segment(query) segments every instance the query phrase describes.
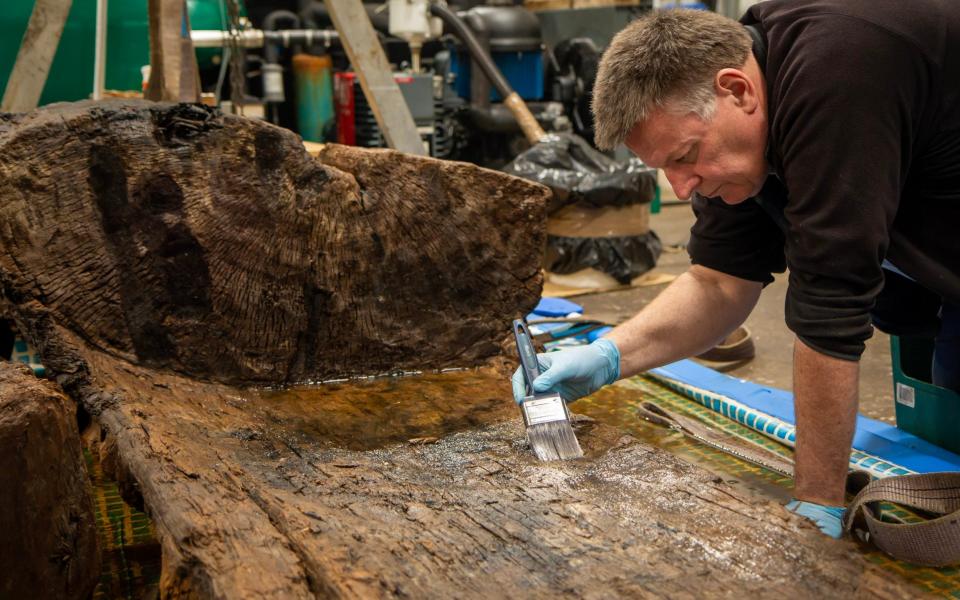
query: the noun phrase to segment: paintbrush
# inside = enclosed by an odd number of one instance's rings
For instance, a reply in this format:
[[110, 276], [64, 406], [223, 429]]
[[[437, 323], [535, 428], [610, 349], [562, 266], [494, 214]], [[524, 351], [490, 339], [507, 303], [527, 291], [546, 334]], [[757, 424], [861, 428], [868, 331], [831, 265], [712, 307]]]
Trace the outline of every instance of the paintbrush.
[[533, 382], [540, 374], [539, 364], [527, 325], [522, 319], [517, 319], [512, 322], [522, 370], [525, 380], [527, 394], [520, 406], [526, 428], [527, 439], [535, 455], [541, 460], [561, 460], [582, 457], [583, 453], [571, 425], [569, 413], [565, 403], [559, 394], [555, 393], [536, 394], [533, 390]]

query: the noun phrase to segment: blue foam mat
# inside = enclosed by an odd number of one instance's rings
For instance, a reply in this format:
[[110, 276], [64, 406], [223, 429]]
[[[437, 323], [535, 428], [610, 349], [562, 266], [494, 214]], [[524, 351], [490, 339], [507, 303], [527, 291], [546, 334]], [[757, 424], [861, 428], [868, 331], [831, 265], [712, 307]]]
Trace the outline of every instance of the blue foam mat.
[[[853, 444], [854, 448], [919, 473], [950, 471], [960, 471], [960, 456], [885, 423], [858, 414]], [[793, 393], [731, 377], [689, 360], [683, 360], [652, 370], [654, 374], [728, 397], [740, 403], [794, 425]], [[960, 436], [960, 423], [957, 430]]]
[[583, 306], [562, 298], [542, 297], [537, 306], [533, 309], [532, 314], [544, 317], [564, 317], [571, 313], [583, 313]]

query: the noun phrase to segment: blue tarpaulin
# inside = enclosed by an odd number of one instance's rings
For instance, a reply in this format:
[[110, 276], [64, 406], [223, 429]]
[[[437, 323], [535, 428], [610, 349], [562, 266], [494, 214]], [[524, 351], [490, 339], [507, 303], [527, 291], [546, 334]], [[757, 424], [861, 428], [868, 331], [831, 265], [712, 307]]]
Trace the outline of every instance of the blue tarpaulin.
[[[919, 473], [950, 471], [960, 471], [960, 456], [943, 449], [889, 424], [858, 415], [853, 444], [853, 448]], [[651, 374], [730, 398], [746, 406], [790, 424], [795, 425], [793, 396], [790, 392], [731, 377], [690, 360], [682, 360], [654, 370]]]

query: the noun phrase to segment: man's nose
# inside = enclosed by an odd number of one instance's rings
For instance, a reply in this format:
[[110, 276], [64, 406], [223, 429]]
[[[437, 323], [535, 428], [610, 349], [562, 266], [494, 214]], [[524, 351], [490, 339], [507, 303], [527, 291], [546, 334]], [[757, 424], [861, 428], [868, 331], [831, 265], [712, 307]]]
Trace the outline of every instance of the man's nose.
[[702, 180], [691, 171], [678, 169], [664, 169], [665, 174], [677, 197], [684, 200], [688, 199], [700, 184]]

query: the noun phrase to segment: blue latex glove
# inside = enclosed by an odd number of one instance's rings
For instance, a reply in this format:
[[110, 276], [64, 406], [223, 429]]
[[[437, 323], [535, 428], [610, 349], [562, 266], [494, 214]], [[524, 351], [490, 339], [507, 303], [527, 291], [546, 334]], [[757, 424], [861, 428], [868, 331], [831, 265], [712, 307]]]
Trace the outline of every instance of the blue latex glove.
[[793, 499], [785, 506], [788, 510], [804, 517], [815, 523], [824, 534], [837, 539], [841, 537], [843, 532], [842, 523], [845, 507], [840, 507], [826, 506], [809, 502]]
[[[533, 383], [535, 393], [558, 392], [565, 401], [570, 402], [594, 392], [605, 385], [615, 382], [620, 377], [620, 353], [616, 346], [609, 340], [602, 338], [588, 345], [565, 350], [537, 355], [541, 374]], [[517, 369], [512, 378], [514, 396], [517, 403], [521, 403], [526, 395], [525, 382], [522, 369]]]

